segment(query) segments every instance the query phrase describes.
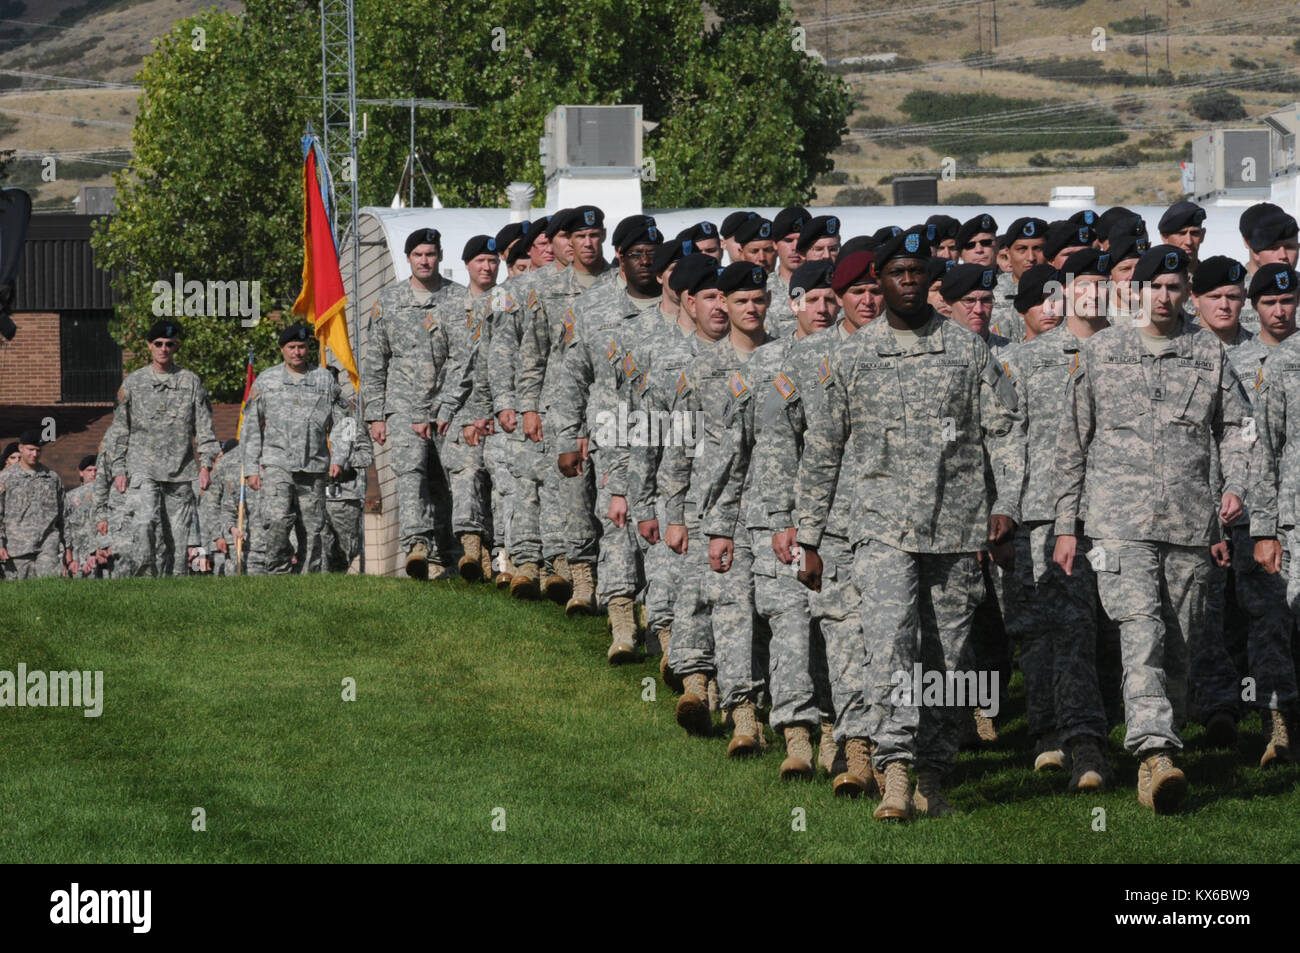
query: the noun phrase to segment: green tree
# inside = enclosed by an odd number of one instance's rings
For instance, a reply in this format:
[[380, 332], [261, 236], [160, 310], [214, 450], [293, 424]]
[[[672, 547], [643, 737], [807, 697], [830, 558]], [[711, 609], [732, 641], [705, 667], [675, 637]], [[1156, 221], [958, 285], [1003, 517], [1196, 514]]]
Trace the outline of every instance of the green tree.
[[1189, 108], [1193, 115], [1202, 120], [1213, 122], [1231, 121], [1244, 118], [1247, 116], [1242, 100], [1234, 94], [1225, 90], [1207, 90], [1190, 97], [1188, 102]]

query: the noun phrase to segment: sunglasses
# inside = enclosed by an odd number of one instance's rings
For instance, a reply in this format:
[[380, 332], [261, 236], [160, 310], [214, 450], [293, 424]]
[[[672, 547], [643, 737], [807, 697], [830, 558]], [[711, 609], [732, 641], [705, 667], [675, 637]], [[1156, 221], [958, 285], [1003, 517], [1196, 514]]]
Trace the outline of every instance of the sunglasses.
[[176, 342], [168, 339], [161, 339], [149, 343], [151, 346], [155, 347], [176, 348]]
[[631, 251], [623, 253], [622, 257], [626, 259], [641, 260], [649, 261], [654, 259], [656, 253], [652, 250], [644, 250], [633, 252]]
[[963, 247], [965, 249], [972, 249], [978, 247], [984, 248], [987, 247], [991, 247], [995, 242], [991, 239], [983, 239], [985, 240], [971, 241], [966, 243]]

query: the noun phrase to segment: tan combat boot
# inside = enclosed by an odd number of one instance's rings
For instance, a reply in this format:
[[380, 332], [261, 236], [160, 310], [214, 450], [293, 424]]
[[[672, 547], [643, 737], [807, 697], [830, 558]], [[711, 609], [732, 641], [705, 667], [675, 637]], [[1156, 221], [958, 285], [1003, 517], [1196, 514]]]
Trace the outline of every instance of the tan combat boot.
[[539, 597], [538, 578], [538, 567], [536, 563], [528, 562], [518, 567], [511, 580], [509, 590], [511, 597], [526, 600], [534, 600]]
[[[716, 677], [710, 676], [707, 683], [707, 699], [710, 712], [715, 713], [720, 712], [720, 691]], [[724, 725], [730, 724], [731, 716], [730, 711], [723, 713], [723, 721]]]
[[569, 568], [572, 574], [572, 595], [565, 607], [565, 616], [586, 615], [594, 614], [596, 608], [594, 564], [585, 562], [570, 564]]
[[1108, 771], [1105, 756], [1097, 740], [1091, 737], [1083, 736], [1073, 741], [1071, 745], [1072, 772], [1069, 787], [1071, 791], [1083, 793], [1099, 792], [1105, 790]]
[[992, 719], [985, 714], [982, 709], [976, 708], [973, 711], [976, 733], [980, 741], [984, 743], [991, 743], [998, 739], [997, 729]]
[[1166, 814], [1174, 812], [1185, 798], [1188, 788], [1186, 777], [1173, 763], [1170, 754], [1162, 751], [1149, 756], [1142, 761], [1139, 771], [1137, 796], [1140, 804], [1151, 809], [1157, 814]]
[[931, 768], [920, 768], [917, 772], [917, 782], [913, 798], [914, 807], [916, 811], [929, 817], [936, 818], [947, 817], [956, 812], [947, 801], [942, 790], [942, 776], [939, 771]]
[[800, 778], [809, 779], [815, 775], [812, 746], [809, 730], [803, 726], [791, 726], [784, 729], [787, 754], [780, 767], [780, 777], [785, 780]]
[[465, 553], [458, 562], [457, 569], [461, 577], [468, 582], [475, 582], [483, 577], [482, 563], [483, 553], [482, 538], [477, 534], [468, 533], [460, 535], [460, 542]]
[[497, 590], [508, 590], [512, 583], [516, 570], [506, 553], [502, 549], [496, 562], [493, 580]]
[[871, 764], [871, 752], [869, 742], [864, 738], [851, 737], [844, 741], [845, 769], [835, 777], [832, 783], [834, 796], [856, 798], [864, 794], [873, 796], [879, 792]]
[[688, 734], [706, 736], [711, 734], [713, 725], [707, 699], [707, 676], [701, 672], [683, 677], [683, 693], [676, 706], [676, 718], [678, 723]]
[[491, 581], [494, 576], [494, 567], [490, 547], [486, 545], [482, 547], [480, 558], [480, 566], [482, 574], [482, 579], [486, 581]]
[[608, 615], [612, 641], [607, 653], [607, 658], [610, 664], [622, 664], [636, 660], [636, 640], [637, 628], [633, 602], [631, 598], [624, 596], [611, 597], [608, 607]]
[[1281, 711], [1270, 711], [1271, 721], [1271, 734], [1264, 752], [1260, 761], [1261, 768], [1292, 762], [1294, 759], [1290, 750], [1288, 725], [1285, 717]]
[[665, 685], [675, 692], [679, 693], [683, 691], [682, 679], [673, 670], [669, 662], [669, 655], [671, 639], [671, 626], [666, 626], [658, 632], [658, 637], [661, 648], [660, 667], [661, 677]]
[[913, 801], [911, 795], [907, 761], [896, 760], [887, 764], [884, 769], [885, 784], [881, 801], [873, 813], [873, 817], [878, 820], [894, 820], [907, 821], [913, 819]]
[[1040, 738], [1036, 747], [1036, 755], [1033, 768], [1034, 772], [1057, 770], [1063, 770], [1066, 765], [1066, 755], [1058, 741], [1057, 736], [1053, 734]]
[[826, 721], [822, 721], [820, 727], [820, 739], [818, 749], [818, 765], [826, 774], [832, 777], [845, 770], [845, 758], [843, 745], [836, 743], [833, 738], [833, 723]]
[[452, 570], [435, 559], [428, 560], [428, 579], [432, 581], [445, 578], [448, 579], [453, 578]]
[[572, 592], [572, 577], [570, 568], [566, 557], [562, 555], [556, 555], [552, 561], [553, 571], [541, 580], [541, 596], [559, 604], [564, 604], [569, 598]]
[[408, 553], [405, 560], [405, 569], [408, 576], [414, 579], [425, 580], [429, 578], [428, 548], [421, 542], [416, 542]]
[[727, 754], [730, 758], [742, 757], [759, 754], [762, 750], [761, 731], [755, 707], [751, 701], [745, 701], [732, 708], [733, 736], [728, 745]]

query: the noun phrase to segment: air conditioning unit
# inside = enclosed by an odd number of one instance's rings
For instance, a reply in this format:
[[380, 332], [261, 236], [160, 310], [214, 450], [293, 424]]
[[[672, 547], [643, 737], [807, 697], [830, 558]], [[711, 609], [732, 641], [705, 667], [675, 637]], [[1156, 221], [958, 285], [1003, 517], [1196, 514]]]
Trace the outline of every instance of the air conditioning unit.
[[892, 179], [893, 206], [913, 205], [920, 206], [929, 206], [938, 205], [938, 179], [933, 176], [909, 176]]
[[557, 175], [619, 175], [640, 174], [642, 169], [642, 108], [638, 106], [558, 106], [548, 114], [545, 121], [545, 135], [539, 149], [547, 178]]
[[1193, 140], [1193, 199], [1199, 202], [1216, 198], [1268, 198], [1270, 187], [1271, 155], [1269, 130], [1256, 128], [1252, 129], [1217, 129]]

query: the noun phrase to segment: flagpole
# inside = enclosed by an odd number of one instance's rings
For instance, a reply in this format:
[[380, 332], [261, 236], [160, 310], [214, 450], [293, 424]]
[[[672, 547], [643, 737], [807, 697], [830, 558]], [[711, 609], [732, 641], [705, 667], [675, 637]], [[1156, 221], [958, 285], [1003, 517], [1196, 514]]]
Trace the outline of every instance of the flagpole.
[[250, 382], [249, 378], [254, 360], [254, 349], [249, 347], [245, 389], [242, 401], [236, 437], [240, 444], [241, 465], [240, 488], [237, 521], [237, 534], [235, 542], [236, 575], [244, 575], [243, 545], [246, 504], [246, 486], [245, 459], [243, 447], [242, 429]]

